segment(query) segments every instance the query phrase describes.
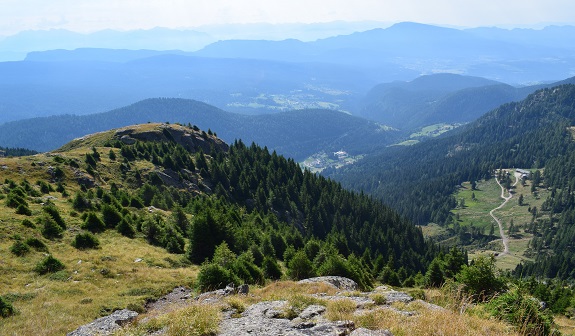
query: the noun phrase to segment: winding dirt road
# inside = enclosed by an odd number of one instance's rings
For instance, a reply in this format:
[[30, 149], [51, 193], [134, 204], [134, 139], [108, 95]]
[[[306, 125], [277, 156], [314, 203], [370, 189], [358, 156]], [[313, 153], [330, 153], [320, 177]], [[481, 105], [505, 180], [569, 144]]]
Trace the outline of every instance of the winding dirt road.
[[[501, 193], [500, 197], [505, 200], [499, 206], [491, 210], [489, 213], [491, 216], [497, 223], [499, 227], [500, 236], [501, 236], [504, 249], [503, 251], [498, 257], [509, 254], [509, 238], [505, 235], [503, 225], [501, 221], [494, 214], [495, 211], [500, 209], [507, 204], [507, 202], [514, 196], [510, 190], [508, 192], [509, 196], [505, 196], [506, 189], [502, 186], [497, 178], [494, 178], [501, 189]], [[519, 173], [515, 172], [514, 174], [515, 180], [513, 187], [518, 183], [520, 177]]]

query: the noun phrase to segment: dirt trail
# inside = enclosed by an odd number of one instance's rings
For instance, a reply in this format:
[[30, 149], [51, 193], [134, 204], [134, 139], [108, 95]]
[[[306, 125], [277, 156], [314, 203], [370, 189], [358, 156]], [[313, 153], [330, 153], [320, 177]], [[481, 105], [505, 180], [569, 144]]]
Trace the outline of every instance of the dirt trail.
[[[499, 227], [500, 236], [501, 236], [504, 249], [503, 251], [498, 257], [509, 254], [509, 238], [505, 235], [502, 222], [494, 215], [495, 211], [500, 209], [507, 204], [507, 203], [513, 196], [511, 190], [508, 191], [509, 195], [505, 196], [506, 189], [501, 185], [497, 178], [494, 178], [501, 189], [501, 193], [500, 197], [505, 200], [499, 206], [491, 210], [489, 214], [490, 214], [492, 218], [496, 221]], [[520, 177], [519, 173], [515, 172], [514, 174], [515, 180], [513, 187], [518, 183]]]

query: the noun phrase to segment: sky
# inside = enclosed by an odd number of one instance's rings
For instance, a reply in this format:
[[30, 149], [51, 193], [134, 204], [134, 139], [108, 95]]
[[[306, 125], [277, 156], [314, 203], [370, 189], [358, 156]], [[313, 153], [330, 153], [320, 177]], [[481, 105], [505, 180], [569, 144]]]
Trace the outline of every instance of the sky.
[[155, 27], [180, 28], [192, 28], [204, 25], [235, 23], [309, 23], [339, 21], [378, 21], [392, 23], [406, 21], [461, 27], [494, 26], [505, 27], [531, 27], [549, 24], [575, 24], [575, 1], [571, 0], [0, 0], [0, 36], [7, 36], [26, 30], [64, 29], [85, 33], [107, 29], [121, 30], [148, 29]]

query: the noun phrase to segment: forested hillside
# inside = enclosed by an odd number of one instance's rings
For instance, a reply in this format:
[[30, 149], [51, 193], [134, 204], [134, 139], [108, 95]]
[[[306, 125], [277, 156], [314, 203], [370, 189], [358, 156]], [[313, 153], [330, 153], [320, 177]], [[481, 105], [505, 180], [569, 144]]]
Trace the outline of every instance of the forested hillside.
[[362, 116], [402, 130], [413, 130], [424, 126], [441, 123], [456, 124], [472, 122], [488, 112], [506, 103], [522, 100], [535, 91], [543, 88], [575, 83], [575, 78], [571, 78], [555, 83], [521, 87], [514, 87], [503, 83], [482, 78], [450, 74], [437, 74], [419, 77], [409, 82], [398, 81], [378, 85], [371, 89], [361, 103], [358, 114]]
[[37, 118], [7, 123], [0, 126], [0, 142], [3, 146], [31, 148], [40, 151], [54, 150], [75, 138], [92, 133], [139, 123], [154, 122], [193, 123], [203, 129], [217, 130], [218, 136], [229, 142], [240, 139], [247, 143], [255, 142], [281, 154], [299, 160], [320, 151], [337, 151], [344, 150], [357, 154], [369, 152], [392, 143], [399, 137], [398, 132], [375, 123], [337, 111], [316, 109], [301, 110], [265, 115], [250, 116], [227, 112], [210, 105], [193, 100], [179, 99], [148, 99], [128, 106], [104, 113], [81, 116], [69, 115]]
[[[140, 305], [145, 298], [173, 286], [191, 283], [204, 290], [232, 283], [264, 284], [265, 279], [299, 279], [316, 275], [342, 275], [356, 280], [362, 288], [370, 288], [384, 268], [399, 281], [412, 280], [419, 273], [425, 273], [428, 265], [439, 252], [438, 247], [424, 240], [421, 231], [389, 208], [365, 195], [348, 191], [335, 182], [301, 169], [297, 163], [255, 145], [247, 146], [239, 140], [229, 147], [210, 132], [200, 131], [197, 127], [169, 124], [145, 124], [97, 134], [73, 141], [57, 152], [17, 158], [2, 158], [0, 249], [2, 260], [0, 271], [11, 283], [3, 283], [0, 299], [9, 293], [21, 293], [10, 297], [15, 306], [41, 317], [38, 300], [57, 301], [62, 316], [72, 316], [78, 321], [130, 304]], [[42, 295], [23, 289], [25, 284], [38, 281], [45, 289]], [[59, 286], [74, 281], [79, 289], [63, 296]], [[107, 289], [98, 297], [92, 297], [86, 289], [90, 286]], [[34, 327], [24, 319], [16, 319], [23, 329]], [[72, 314], [80, 301], [84, 314]], [[203, 264], [197, 279], [191, 277], [199, 264]], [[27, 295], [28, 299], [20, 301], [20, 295]]]
[[430, 141], [408, 148], [390, 148], [378, 156], [374, 156], [352, 166], [326, 172], [346, 186], [365, 191], [383, 200], [404, 215], [420, 224], [431, 222], [444, 223], [450, 220], [450, 211], [455, 205], [455, 199], [451, 196], [457, 185], [463, 182], [491, 178], [495, 169], [506, 167], [542, 168], [559, 154], [565, 155], [572, 150], [571, 134], [568, 130], [575, 120], [575, 85], [565, 85], [535, 92], [522, 102], [506, 104], [494, 110], [478, 120], [439, 139]]

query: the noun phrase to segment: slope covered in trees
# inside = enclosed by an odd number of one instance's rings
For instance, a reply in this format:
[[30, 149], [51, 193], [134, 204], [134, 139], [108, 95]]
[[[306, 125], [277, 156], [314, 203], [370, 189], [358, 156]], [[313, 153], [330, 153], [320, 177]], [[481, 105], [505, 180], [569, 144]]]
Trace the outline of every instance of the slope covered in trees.
[[481, 78], [451, 74], [437, 74], [419, 77], [409, 82], [399, 81], [377, 85], [364, 98], [358, 111], [358, 115], [404, 130], [411, 130], [438, 123], [466, 123], [474, 121], [486, 113], [506, 103], [522, 100], [535, 91], [542, 88], [575, 83], [575, 79], [571, 78], [555, 83], [521, 87], [515, 87], [502, 83]]
[[358, 154], [368, 152], [391, 143], [399, 137], [398, 132], [375, 123], [342, 112], [318, 109], [302, 110], [265, 115], [249, 116], [227, 112], [210, 105], [193, 100], [177, 99], [148, 99], [129, 106], [104, 113], [81, 116], [68, 115], [29, 119], [7, 123], [0, 126], [0, 144], [12, 147], [24, 147], [42, 151], [54, 150], [69, 141], [87, 134], [130, 125], [149, 122], [178, 122], [186, 124], [190, 122], [205, 130], [214, 129], [222, 139], [232, 143], [235, 139], [241, 139], [247, 143], [255, 142], [290, 157], [300, 160], [319, 151], [336, 151], [343, 150]]
[[346, 186], [363, 190], [383, 200], [404, 215], [421, 224], [431, 222], [444, 223], [450, 219], [450, 211], [455, 205], [455, 201], [451, 195], [460, 182], [490, 178], [495, 170], [502, 167], [543, 167], [553, 158], [559, 154], [569, 153], [572, 145], [571, 136], [567, 128], [575, 119], [573, 104], [575, 93], [575, 85], [565, 85], [535, 92], [522, 102], [506, 104], [492, 111], [476, 121], [441, 138], [408, 148], [390, 148], [379, 155], [368, 158], [353, 166], [326, 172]]

